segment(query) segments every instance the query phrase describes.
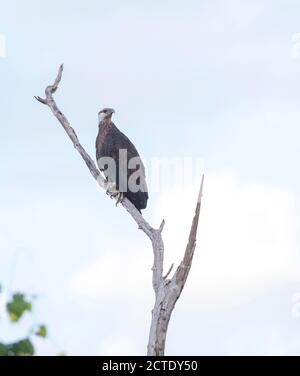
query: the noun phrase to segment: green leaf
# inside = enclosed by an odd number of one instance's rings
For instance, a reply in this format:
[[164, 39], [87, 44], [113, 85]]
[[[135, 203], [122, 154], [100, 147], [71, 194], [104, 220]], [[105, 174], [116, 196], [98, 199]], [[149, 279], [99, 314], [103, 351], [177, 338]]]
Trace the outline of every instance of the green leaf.
[[29, 338], [26, 338], [26, 339], [18, 341], [18, 342], [12, 344], [11, 347], [10, 352], [11, 350], [11, 355], [20, 356], [33, 356], [34, 354], [34, 349], [32, 343]]
[[47, 335], [47, 329], [45, 325], [40, 325], [38, 329], [35, 334], [38, 336], [45, 338]]
[[7, 346], [2, 343], [0, 343], [0, 356], [6, 356], [8, 355], [8, 351]]
[[26, 300], [25, 299], [24, 294], [17, 293], [12, 296], [12, 300], [11, 301], [7, 303], [6, 307], [11, 321], [13, 322], [17, 322], [22, 316], [25, 311], [31, 311], [32, 307], [32, 303]]
[[34, 355], [34, 349], [32, 344], [29, 338], [25, 338], [25, 339], [15, 342], [16, 343], [6, 344], [0, 343], [0, 356], [30, 356]]

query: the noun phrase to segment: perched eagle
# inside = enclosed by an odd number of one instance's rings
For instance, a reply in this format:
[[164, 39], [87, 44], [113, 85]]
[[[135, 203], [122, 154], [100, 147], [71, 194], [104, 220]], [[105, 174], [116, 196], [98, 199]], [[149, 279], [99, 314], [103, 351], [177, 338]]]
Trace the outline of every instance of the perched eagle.
[[99, 112], [99, 131], [96, 140], [96, 155], [98, 167], [104, 174], [109, 185], [109, 192], [117, 191], [116, 197], [120, 193], [121, 197], [118, 197], [118, 201], [125, 195], [139, 211], [146, 208], [148, 197], [148, 191], [145, 176], [145, 169], [137, 150], [131, 141], [115, 125], [111, 120], [114, 110], [110, 108], [105, 108]]

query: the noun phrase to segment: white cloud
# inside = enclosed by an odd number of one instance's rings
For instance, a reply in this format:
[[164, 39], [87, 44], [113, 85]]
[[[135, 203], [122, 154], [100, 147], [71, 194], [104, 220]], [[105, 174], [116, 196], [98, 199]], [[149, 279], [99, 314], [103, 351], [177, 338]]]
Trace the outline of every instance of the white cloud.
[[[198, 293], [199, 300], [207, 299], [213, 304], [224, 304], [246, 298], [262, 292], [279, 284], [291, 283], [300, 277], [296, 264], [298, 259], [297, 250], [297, 219], [294, 198], [290, 192], [271, 187], [265, 187], [258, 184], [247, 184], [241, 183], [231, 173], [222, 173], [208, 176], [205, 183], [205, 190], [198, 237], [198, 245], [192, 270], [190, 283], [187, 289], [192, 294]], [[193, 203], [197, 194], [196, 187], [192, 187], [186, 194], [175, 192], [163, 197], [158, 205], [160, 217], [165, 212], [166, 223], [165, 240], [167, 247], [166, 259], [169, 263], [175, 259], [179, 261], [185, 245], [193, 211]]]
[[128, 336], [124, 337], [110, 336], [111, 337], [106, 337], [103, 341], [101, 347], [100, 345], [99, 355], [102, 356], [110, 356], [125, 355], [123, 354], [130, 355], [135, 355], [140, 352], [140, 350], [137, 344], [138, 343], [135, 343], [133, 339]]
[[126, 250], [119, 248], [121, 250], [111, 250], [106, 252], [97, 260], [91, 264], [86, 266], [71, 280], [70, 285], [71, 290], [77, 294], [83, 295], [89, 298], [94, 299], [119, 301], [124, 299], [129, 300], [141, 297], [141, 292], [147, 291], [147, 293], [151, 292], [149, 288], [149, 282], [151, 279], [150, 263], [151, 255], [147, 255], [142, 248], [138, 249], [134, 245], [134, 249]]
[[[180, 353], [187, 351], [187, 347], [177, 342], [176, 335], [186, 323], [187, 314], [191, 326], [195, 325], [196, 330], [200, 330], [198, 321], [201, 315], [219, 312], [219, 320], [226, 320], [221, 314], [231, 307], [247, 305], [255, 310], [255, 300], [260, 298], [269, 291], [286, 286], [300, 279], [296, 266], [298, 260], [296, 232], [297, 222], [294, 199], [291, 193], [280, 189], [254, 184], [241, 183], [232, 173], [219, 173], [206, 177], [197, 248], [191, 274], [184, 292], [171, 323], [168, 347]], [[72, 292], [81, 299], [104, 301], [118, 317], [114, 317], [114, 321], [126, 322], [126, 326], [110, 330], [109, 349], [115, 354], [129, 352], [141, 353], [142, 348], [129, 338], [134, 338], [140, 344], [146, 343], [153, 297], [150, 268], [152, 261], [152, 255], [145, 255], [143, 248], [136, 245], [129, 251], [107, 252], [92, 264], [85, 267], [68, 282]], [[194, 186], [186, 191], [174, 191], [162, 196], [157, 203], [157, 221], [163, 217], [167, 220], [164, 235], [166, 250], [165, 269], [174, 261], [178, 263], [184, 250], [196, 200], [198, 187]], [[273, 352], [269, 338], [274, 331], [266, 326], [266, 339], [259, 351]], [[228, 339], [223, 351], [237, 351], [235, 338]], [[193, 339], [189, 345], [196, 353], [199, 346]], [[252, 340], [251, 350], [256, 349], [254, 336]], [[243, 332], [238, 332], [236, 338], [243, 339]], [[107, 340], [103, 337], [103, 349]], [[249, 327], [244, 335], [252, 331]]]

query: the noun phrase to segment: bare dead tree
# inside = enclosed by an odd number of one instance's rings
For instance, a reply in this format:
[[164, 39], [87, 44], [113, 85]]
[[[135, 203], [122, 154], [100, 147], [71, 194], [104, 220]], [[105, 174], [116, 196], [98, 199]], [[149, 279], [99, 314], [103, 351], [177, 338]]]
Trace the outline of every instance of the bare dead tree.
[[[158, 229], [154, 228], [147, 222], [130, 201], [125, 197], [120, 204], [126, 209], [138, 226], [148, 237], [152, 244], [154, 258], [152, 282], [155, 295], [155, 304], [152, 313], [152, 318], [147, 351], [147, 355], [152, 356], [159, 356], [164, 355], [166, 338], [168, 325], [172, 312], [186, 282], [191, 267], [196, 244], [196, 237], [200, 212], [203, 188], [204, 176], [202, 176], [201, 184], [195, 211], [187, 245], [185, 250], [184, 257], [171, 278], [167, 278], [172, 272], [173, 264], [165, 276], [163, 276], [164, 254], [164, 245], [162, 236], [162, 232], [164, 227], [164, 219]], [[102, 188], [108, 189], [106, 181], [98, 169], [95, 163], [79, 142], [77, 135], [64, 114], [59, 109], [53, 97], [57, 89], [62, 77], [63, 65], [61, 65], [54, 83], [46, 87], [45, 94], [46, 98], [34, 97], [40, 102], [48, 106], [54, 115], [63, 127], [75, 147], [85, 162], [90, 172], [94, 178]]]

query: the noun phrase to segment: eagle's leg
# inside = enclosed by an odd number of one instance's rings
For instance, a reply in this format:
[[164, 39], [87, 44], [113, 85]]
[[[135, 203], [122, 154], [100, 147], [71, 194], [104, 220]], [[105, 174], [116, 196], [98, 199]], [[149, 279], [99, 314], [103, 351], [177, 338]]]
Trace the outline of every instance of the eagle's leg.
[[113, 195], [118, 192], [116, 188], [116, 184], [113, 182], [109, 182], [111, 181], [106, 180], [105, 184], [106, 194], [107, 194], [114, 197]]
[[110, 194], [110, 190], [112, 189], [114, 190], [116, 189], [116, 185], [115, 184], [108, 181], [108, 177], [106, 177], [105, 180], [105, 186], [106, 194], [108, 195]]
[[106, 190], [106, 194], [110, 195], [111, 198], [115, 198], [116, 200], [116, 205], [122, 201], [124, 196], [123, 193], [118, 191], [116, 187], [116, 184], [113, 182], [106, 181], [106, 187], [105, 185]]

